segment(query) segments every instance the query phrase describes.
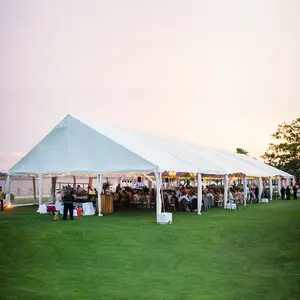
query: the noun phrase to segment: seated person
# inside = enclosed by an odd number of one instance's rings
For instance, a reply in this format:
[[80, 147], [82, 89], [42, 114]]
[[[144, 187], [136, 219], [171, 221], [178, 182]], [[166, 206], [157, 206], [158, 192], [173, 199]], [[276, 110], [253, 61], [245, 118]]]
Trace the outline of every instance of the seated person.
[[190, 198], [191, 205], [191, 209], [193, 210], [197, 210], [198, 204], [198, 199], [196, 195], [195, 195], [193, 191], [192, 194]]
[[77, 185], [76, 192], [77, 195], [84, 195], [85, 194], [85, 190], [81, 187], [79, 186], [81, 185]]
[[88, 194], [91, 195], [96, 195], [95, 191], [89, 186], [88, 189]]
[[182, 195], [181, 197], [179, 197], [178, 201], [181, 202], [184, 198], [188, 203], [190, 201], [187, 194]]
[[228, 199], [230, 203], [234, 201], [234, 197], [232, 191], [234, 190], [230, 189], [229, 190], [228, 195]]
[[179, 207], [182, 208], [180, 209], [184, 211], [188, 210], [188, 206], [189, 200], [187, 193], [183, 195], [178, 199], [179, 205]]
[[211, 191], [209, 191], [206, 195], [207, 202], [207, 206], [208, 208], [213, 207], [214, 203], [214, 197]]
[[135, 192], [134, 190], [133, 195], [133, 200], [135, 204], [141, 203], [140, 202], [140, 198], [136, 190]]
[[223, 193], [221, 192], [219, 192], [217, 197], [219, 206], [221, 203], [223, 203], [224, 199]]

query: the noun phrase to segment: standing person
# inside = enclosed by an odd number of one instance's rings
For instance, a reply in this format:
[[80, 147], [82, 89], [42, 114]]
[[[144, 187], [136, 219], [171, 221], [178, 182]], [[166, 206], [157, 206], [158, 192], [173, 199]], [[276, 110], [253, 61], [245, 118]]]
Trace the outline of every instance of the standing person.
[[297, 200], [297, 192], [298, 190], [296, 185], [294, 185], [293, 188], [294, 200]]
[[66, 220], [67, 218], [68, 212], [69, 210], [70, 219], [73, 220], [73, 202], [75, 202], [75, 199], [73, 195], [73, 191], [68, 192], [70, 193], [65, 194], [64, 198], [63, 196], [64, 207], [64, 211], [63, 220]]
[[281, 191], [281, 199], [284, 200], [285, 198], [286, 188], [285, 190], [284, 186], [282, 186]]
[[59, 214], [62, 208], [61, 209], [62, 204], [61, 206], [62, 202], [62, 199], [60, 191], [59, 190], [56, 196], [56, 200], [55, 205], [56, 210], [54, 218], [54, 222], [55, 221], [59, 220]]
[[286, 199], [289, 200], [290, 200], [290, 188], [291, 187], [287, 186], [286, 191]]
[[255, 188], [255, 196], [257, 201], [259, 201], [259, 189], [257, 185]]
[[4, 193], [2, 189], [2, 186], [0, 186], [0, 197], [1, 207], [1, 211], [4, 211], [4, 207], [3, 203], [4, 197]]

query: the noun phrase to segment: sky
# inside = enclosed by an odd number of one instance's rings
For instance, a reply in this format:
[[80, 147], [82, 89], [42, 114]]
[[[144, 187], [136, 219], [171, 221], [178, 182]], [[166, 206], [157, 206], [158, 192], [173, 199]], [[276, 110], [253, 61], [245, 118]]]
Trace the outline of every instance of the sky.
[[233, 0], [94, 0], [0, 0], [0, 102], [1, 106], [0, 129], [0, 171], [6, 171], [45, 136], [67, 114], [107, 124], [112, 124], [173, 137], [234, 152], [237, 147], [246, 148], [253, 157], [260, 157], [267, 148], [272, 134], [280, 122], [288, 122], [300, 116], [300, 0], [253, 0], [249, 1]]

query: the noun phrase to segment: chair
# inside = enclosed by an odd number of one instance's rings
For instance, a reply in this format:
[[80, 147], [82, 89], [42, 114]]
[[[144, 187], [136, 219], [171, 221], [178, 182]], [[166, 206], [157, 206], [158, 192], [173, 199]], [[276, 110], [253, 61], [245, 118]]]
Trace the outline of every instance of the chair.
[[173, 196], [175, 207], [175, 211], [178, 210], [179, 212], [180, 208], [180, 207], [178, 199], [176, 196]]
[[187, 211], [188, 201], [186, 199], [182, 199], [179, 203], [180, 209], [182, 211]]
[[163, 204], [164, 208], [166, 211], [169, 210], [169, 200], [167, 195], [165, 193], [163, 196]]
[[198, 206], [198, 199], [197, 198], [193, 198], [192, 201], [192, 209], [193, 211], [197, 210]]

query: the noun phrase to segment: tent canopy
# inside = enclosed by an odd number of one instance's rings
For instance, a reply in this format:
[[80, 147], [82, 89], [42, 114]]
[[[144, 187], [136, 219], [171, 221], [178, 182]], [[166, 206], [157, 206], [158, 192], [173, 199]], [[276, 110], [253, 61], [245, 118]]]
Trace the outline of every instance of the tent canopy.
[[234, 154], [170, 138], [161, 137], [148, 133], [143, 133], [125, 129], [115, 126], [110, 126], [87, 121], [83, 123], [74, 117], [67, 115], [52, 131], [9, 171], [10, 174], [83, 174], [132, 173], [149, 173], [157, 171], [163, 171], [198, 173], [209, 175], [241, 174], [257, 177], [268, 177], [278, 175], [286, 177], [290, 175], [253, 159], [249, 157], [245, 158]]
[[85, 174], [114, 173], [123, 172], [125, 173], [134, 172], [138, 173], [155, 171], [157, 166], [127, 149], [72, 117], [68, 115], [38, 144], [11, 169], [9, 171], [10, 174]]
[[281, 176], [279, 177], [290, 178], [294, 178], [294, 176], [288, 173], [276, 168], [269, 165], [260, 160], [254, 158], [250, 156], [242, 154], [233, 154], [239, 159], [244, 161], [251, 165], [257, 166], [259, 168], [265, 171], [266, 172], [270, 173], [272, 177]]

